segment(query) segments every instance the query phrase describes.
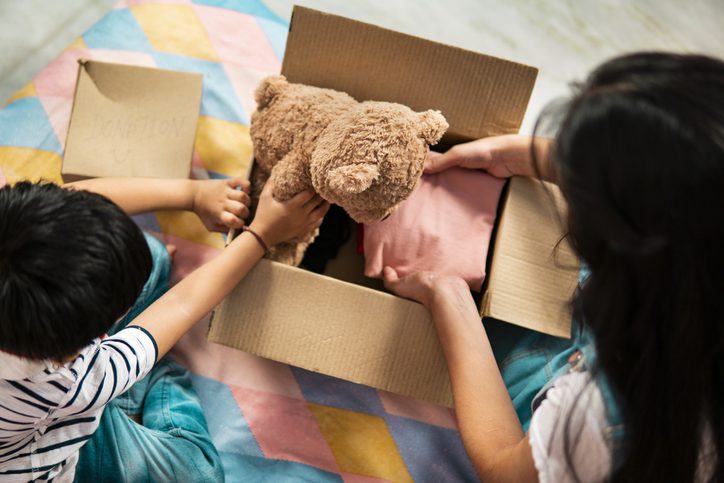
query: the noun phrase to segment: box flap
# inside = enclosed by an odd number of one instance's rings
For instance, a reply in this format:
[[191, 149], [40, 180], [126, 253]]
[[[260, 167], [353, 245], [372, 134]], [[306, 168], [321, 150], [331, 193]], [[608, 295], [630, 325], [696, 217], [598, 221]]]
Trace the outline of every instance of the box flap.
[[491, 264], [488, 268], [487, 290], [484, 295], [481, 306], [481, 315], [491, 317], [555, 336], [570, 337], [571, 311], [569, 304], [577, 285], [579, 262], [568, 242], [563, 239], [562, 222], [565, 218], [563, 197], [555, 185], [528, 178], [514, 177], [510, 182], [498, 224]]
[[442, 146], [498, 134], [518, 133], [537, 74], [536, 68], [442, 44], [299, 6], [294, 6], [282, 69], [289, 81], [344, 91], [360, 101], [368, 100], [387, 101], [405, 104], [417, 111], [439, 109], [449, 121], [450, 128], [441, 142]]
[[64, 155], [62, 174], [66, 181], [83, 177], [106, 177], [137, 176], [163, 178], [187, 178], [189, 175], [202, 89], [202, 75], [150, 68], [81, 60], [80, 64], [73, 107]]
[[447, 406], [452, 406], [451, 388], [444, 356], [430, 315], [422, 305], [387, 294], [263, 259], [226, 298], [215, 311], [208, 337], [210, 341], [228, 345], [256, 355], [377, 388]]

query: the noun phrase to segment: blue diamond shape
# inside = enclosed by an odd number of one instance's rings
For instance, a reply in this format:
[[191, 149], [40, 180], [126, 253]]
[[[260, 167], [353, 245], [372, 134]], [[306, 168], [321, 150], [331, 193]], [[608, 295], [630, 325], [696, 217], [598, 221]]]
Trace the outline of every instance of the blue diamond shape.
[[44, 109], [40, 101], [37, 97], [20, 98], [0, 110], [0, 145], [34, 148], [61, 154], [63, 150]]
[[145, 33], [131, 12], [127, 9], [122, 9], [111, 11], [86, 32], [83, 36], [84, 41], [89, 48], [94, 49], [124, 50], [147, 53], [152, 53], [153, 49], [147, 38]]
[[154, 57], [159, 68], [198, 73], [203, 74], [203, 91], [201, 105], [201, 114], [229, 121], [249, 125], [250, 117], [244, 110], [223, 68], [219, 63], [173, 54], [155, 53]]

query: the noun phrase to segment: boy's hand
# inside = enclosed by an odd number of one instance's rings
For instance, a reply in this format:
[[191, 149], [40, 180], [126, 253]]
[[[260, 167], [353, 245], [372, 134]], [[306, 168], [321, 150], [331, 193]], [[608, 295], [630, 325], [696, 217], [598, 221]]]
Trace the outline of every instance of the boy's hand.
[[[192, 209], [198, 216], [209, 231], [226, 232], [230, 228], [241, 229], [244, 225], [244, 221], [249, 215], [250, 198], [248, 194], [249, 190], [249, 182], [240, 178], [233, 178], [224, 180], [199, 180], [194, 182], [194, 192]], [[239, 187], [243, 188], [241, 190], [235, 189]]]
[[250, 228], [260, 235], [269, 247], [312, 231], [320, 226], [324, 216], [327, 212], [330, 204], [311, 191], [305, 191], [298, 194], [289, 200], [282, 202], [275, 200], [272, 194], [271, 183], [267, 183], [260, 196], [255, 216]]

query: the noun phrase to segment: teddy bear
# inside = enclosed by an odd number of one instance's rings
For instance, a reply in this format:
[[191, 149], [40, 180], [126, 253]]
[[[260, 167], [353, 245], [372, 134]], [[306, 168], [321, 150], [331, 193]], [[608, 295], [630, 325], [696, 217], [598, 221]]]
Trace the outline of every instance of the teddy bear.
[[[436, 144], [448, 128], [448, 123], [439, 111], [430, 110], [418, 113], [401, 104], [371, 101], [359, 102], [344, 92], [288, 82], [284, 76], [278, 75], [263, 79], [255, 92], [257, 111], [252, 115], [250, 132], [256, 162], [252, 176], [252, 198], [256, 200], [266, 182], [272, 183], [272, 196], [281, 201], [289, 199], [298, 193], [311, 188], [324, 199], [343, 208], [355, 222], [374, 223], [387, 217], [397, 205], [411, 194], [420, 178], [430, 145]], [[290, 265], [299, 265], [307, 247], [319, 232], [315, 231], [304, 236], [270, 248], [269, 258]]]

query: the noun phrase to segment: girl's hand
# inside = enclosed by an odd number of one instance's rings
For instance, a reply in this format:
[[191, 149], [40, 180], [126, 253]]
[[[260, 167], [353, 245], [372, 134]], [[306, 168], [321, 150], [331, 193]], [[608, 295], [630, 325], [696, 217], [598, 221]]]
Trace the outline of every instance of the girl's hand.
[[[232, 178], [224, 180], [200, 180], [194, 181], [194, 192], [192, 209], [197, 215], [208, 230], [218, 232], [226, 232], [230, 228], [240, 229], [244, 226], [244, 222], [249, 214], [250, 198], [248, 194], [249, 190], [249, 182], [240, 178]], [[235, 189], [239, 187], [243, 188], [241, 190]]]
[[444, 153], [429, 152], [424, 168], [425, 173], [437, 173], [455, 166], [472, 169], [480, 169], [488, 171], [492, 175], [500, 177], [510, 177], [512, 175], [506, 167], [494, 162], [495, 156], [491, 141], [492, 138], [485, 138], [454, 146]]
[[466, 282], [462, 278], [451, 276], [441, 275], [428, 271], [419, 272], [400, 278], [395, 270], [388, 266], [383, 269], [384, 284], [386, 288], [399, 296], [417, 301], [421, 303], [430, 309], [434, 301], [434, 295], [445, 291], [449, 289], [460, 291], [469, 295], [470, 290]]
[[260, 196], [254, 220], [250, 226], [270, 247], [277, 244], [305, 234], [312, 231], [320, 226], [330, 205], [315, 193], [311, 191], [305, 191], [284, 202], [277, 201], [272, 194], [271, 183], [267, 183]]
[[531, 154], [531, 143], [535, 142], [536, 152], [540, 173], [543, 178], [550, 181], [552, 177], [549, 166], [549, 151], [551, 144], [551, 140], [543, 138], [532, 138], [528, 136], [512, 135], [500, 135], [481, 139], [456, 145], [444, 153], [430, 152], [425, 164], [425, 173], [436, 173], [454, 166], [472, 169], [486, 170], [491, 175], [501, 178], [506, 178], [516, 175], [535, 177], [536, 171]]

